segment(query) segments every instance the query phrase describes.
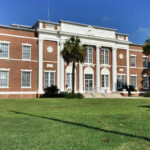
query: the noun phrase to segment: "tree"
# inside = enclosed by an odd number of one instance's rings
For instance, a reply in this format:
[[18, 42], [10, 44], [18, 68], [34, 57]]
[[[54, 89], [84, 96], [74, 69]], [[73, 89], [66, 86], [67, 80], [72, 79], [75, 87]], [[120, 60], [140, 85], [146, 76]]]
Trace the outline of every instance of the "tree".
[[75, 73], [75, 63], [78, 62], [82, 62], [80, 63], [84, 62], [84, 61], [86, 57], [86, 49], [85, 45], [81, 45], [81, 42], [79, 38], [77, 37], [72, 36], [72, 37], [67, 40], [66, 40], [64, 48], [61, 52], [62, 57], [63, 57], [67, 64], [72, 63], [72, 94], [74, 94], [74, 86], [75, 84], [74, 85]]
[[145, 42], [145, 44], [143, 45], [143, 49], [144, 51], [142, 52], [146, 55], [150, 55], [150, 35]]

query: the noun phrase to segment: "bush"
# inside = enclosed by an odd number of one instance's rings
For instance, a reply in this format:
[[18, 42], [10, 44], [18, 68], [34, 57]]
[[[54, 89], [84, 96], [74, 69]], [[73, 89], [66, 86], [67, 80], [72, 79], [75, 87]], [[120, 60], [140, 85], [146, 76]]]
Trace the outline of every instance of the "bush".
[[135, 87], [133, 85], [129, 85], [129, 90], [128, 87], [126, 84], [125, 84], [123, 88], [124, 90], [125, 88], [127, 92], [128, 90], [133, 91], [136, 91]]
[[147, 92], [143, 95], [146, 97], [150, 97], [150, 91], [145, 91]]
[[44, 89], [45, 93], [44, 95], [47, 97], [57, 97], [59, 89], [58, 90], [57, 86], [52, 85], [51, 87], [48, 87]]
[[69, 93], [66, 95], [66, 98], [71, 99], [77, 98], [78, 99], [83, 99], [84, 98], [83, 94], [79, 93], [73, 93], [75, 94]]

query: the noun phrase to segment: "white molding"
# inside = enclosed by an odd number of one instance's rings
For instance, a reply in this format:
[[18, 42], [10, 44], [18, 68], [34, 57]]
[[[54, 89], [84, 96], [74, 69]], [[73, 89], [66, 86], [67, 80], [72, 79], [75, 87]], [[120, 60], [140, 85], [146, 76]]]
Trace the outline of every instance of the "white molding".
[[122, 68], [122, 67], [126, 68], [128, 66], [118, 66], [116, 67]]
[[6, 41], [0, 41], [0, 43], [9, 44], [12, 42]]
[[136, 74], [130, 74], [130, 76], [139, 76]]
[[132, 54], [129, 55], [131, 56], [135, 56], [136, 57], [138, 55]]
[[144, 52], [141, 50], [129, 49], [129, 51], [141, 52]]
[[0, 33], [0, 35], [5, 36], [15, 37], [19, 38], [23, 38], [32, 39], [36, 39], [37, 41], [38, 38], [31, 37], [21, 36], [9, 34], [6, 34]]
[[44, 70], [44, 72], [54, 72], [55, 73], [57, 71], [53, 70]]
[[10, 71], [10, 68], [0, 68], [0, 71]]
[[22, 72], [32, 72], [32, 70], [30, 69], [21, 69]]
[[39, 92], [35, 91], [16, 91], [12, 92], [0, 92], [0, 95], [7, 95], [14, 94], [12, 95], [23, 94], [37, 94]]
[[125, 76], [127, 74], [123, 74], [117, 73], [117, 75]]
[[32, 44], [24, 43], [21, 44], [24, 46], [32, 46]]
[[50, 63], [48, 62], [53, 63], [59, 63], [56, 61], [47, 61], [43, 60], [43, 62], [47, 62]]
[[39, 62], [36, 60], [29, 60], [17, 59], [5, 58], [0, 58], [1, 61], [2, 59], [6, 60], [19, 61], [24, 61], [35, 62]]

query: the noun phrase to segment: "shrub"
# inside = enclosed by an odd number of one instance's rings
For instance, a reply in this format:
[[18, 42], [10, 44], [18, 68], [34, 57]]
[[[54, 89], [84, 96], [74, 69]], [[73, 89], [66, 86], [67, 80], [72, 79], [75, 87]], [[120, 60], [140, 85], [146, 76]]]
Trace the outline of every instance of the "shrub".
[[143, 95], [146, 97], [150, 97], [150, 91], [145, 91], [147, 92]]
[[79, 93], [73, 93], [75, 94], [69, 93], [66, 95], [66, 98], [71, 99], [77, 98], [78, 99], [83, 99], [84, 98], [83, 94]]
[[133, 91], [136, 91], [135, 87], [133, 85], [129, 85], [129, 90], [128, 87], [126, 84], [125, 84], [123, 88], [124, 90], [125, 88], [128, 92], [128, 90]]
[[52, 85], [51, 87], [48, 87], [44, 89], [45, 93], [45, 96], [48, 97], [57, 97], [59, 89], [58, 90], [57, 86]]

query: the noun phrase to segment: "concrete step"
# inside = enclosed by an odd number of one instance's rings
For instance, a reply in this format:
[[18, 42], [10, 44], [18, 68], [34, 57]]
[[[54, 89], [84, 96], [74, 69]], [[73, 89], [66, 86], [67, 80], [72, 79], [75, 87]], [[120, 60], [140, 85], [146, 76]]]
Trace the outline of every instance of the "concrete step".
[[107, 98], [123, 98], [123, 96], [119, 93], [108, 93], [103, 95]]
[[102, 93], [85, 93], [83, 94], [85, 98], [123, 98], [123, 96], [119, 93], [106, 93], [108, 94]]

